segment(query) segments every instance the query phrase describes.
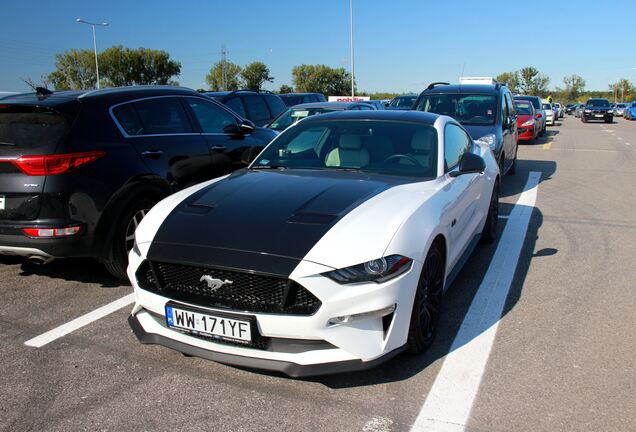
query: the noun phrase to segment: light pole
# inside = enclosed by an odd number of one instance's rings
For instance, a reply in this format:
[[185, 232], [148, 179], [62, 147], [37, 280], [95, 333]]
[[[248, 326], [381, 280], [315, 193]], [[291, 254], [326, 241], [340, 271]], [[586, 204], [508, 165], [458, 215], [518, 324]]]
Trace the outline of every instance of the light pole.
[[350, 0], [350, 39], [351, 61], [351, 72], [352, 70], [351, 79], [351, 90], [352, 98], [356, 97], [355, 96], [355, 76], [354, 53], [353, 30], [353, 23], [352, 0]]
[[77, 17], [76, 22], [90, 25], [92, 28], [93, 38], [94, 50], [96, 69], [96, 88], [98, 89], [100, 88], [99, 77], [98, 59], [97, 54], [96, 45], [96, 41], [95, 26], [104, 26], [104, 27], [110, 24], [106, 22], [99, 23], [95, 23], [89, 22]]

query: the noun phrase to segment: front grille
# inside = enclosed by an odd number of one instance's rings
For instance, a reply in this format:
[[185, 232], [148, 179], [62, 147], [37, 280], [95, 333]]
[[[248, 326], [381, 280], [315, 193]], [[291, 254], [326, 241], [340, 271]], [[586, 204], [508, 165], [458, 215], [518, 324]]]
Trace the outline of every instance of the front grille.
[[[310, 292], [299, 284], [288, 279], [242, 272], [161, 262], [152, 262], [146, 261], [140, 267], [137, 273], [137, 279], [141, 288], [158, 293], [172, 299], [203, 306], [258, 313], [275, 313], [295, 315], [311, 315], [320, 308], [321, 302]], [[233, 281], [215, 290], [209, 288], [207, 283], [200, 280], [205, 274], [215, 279]]]

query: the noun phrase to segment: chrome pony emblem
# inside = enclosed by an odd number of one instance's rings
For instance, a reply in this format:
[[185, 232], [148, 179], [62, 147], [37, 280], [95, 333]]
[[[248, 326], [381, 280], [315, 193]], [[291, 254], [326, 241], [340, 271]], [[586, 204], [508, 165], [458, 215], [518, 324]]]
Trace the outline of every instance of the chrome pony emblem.
[[229, 285], [233, 283], [233, 281], [227, 280], [227, 279], [223, 281], [219, 279], [213, 278], [212, 276], [208, 275], [204, 275], [200, 278], [200, 282], [201, 282], [205, 281], [210, 289], [214, 291], [220, 288], [225, 285]]

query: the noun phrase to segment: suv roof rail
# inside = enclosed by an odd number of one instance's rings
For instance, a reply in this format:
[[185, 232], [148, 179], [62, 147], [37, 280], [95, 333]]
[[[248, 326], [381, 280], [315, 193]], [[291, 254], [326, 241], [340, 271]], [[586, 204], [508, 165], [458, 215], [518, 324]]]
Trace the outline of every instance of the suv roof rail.
[[268, 90], [262, 89], [237, 89], [239, 90], [234, 90], [229, 92], [227, 96], [240, 92], [248, 92], [261, 93], [265, 93], [274, 94], [274, 93]]
[[450, 83], [446, 82], [433, 82], [427, 86], [427, 90], [433, 89], [434, 87], [442, 85], [450, 85]]

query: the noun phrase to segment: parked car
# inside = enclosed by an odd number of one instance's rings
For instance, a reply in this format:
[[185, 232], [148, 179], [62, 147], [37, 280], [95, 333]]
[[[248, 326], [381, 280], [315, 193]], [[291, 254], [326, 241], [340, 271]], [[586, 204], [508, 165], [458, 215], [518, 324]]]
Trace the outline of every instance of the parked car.
[[278, 371], [296, 377], [368, 369], [404, 351], [423, 353], [434, 340], [443, 293], [479, 241], [492, 242], [497, 234], [499, 185], [498, 163], [487, 145], [476, 143], [457, 121], [430, 113], [379, 111], [336, 112], [309, 117], [282, 132], [248, 167], [224, 178], [203, 183], [155, 206], [137, 230], [128, 272], [135, 290], [135, 305], [128, 322], [141, 343], [158, 344], [188, 354], [236, 366]]
[[615, 116], [623, 117], [625, 109], [627, 105], [628, 104], [622, 103], [617, 103], [612, 109], [614, 117]]
[[585, 123], [592, 120], [602, 120], [606, 123], [613, 123], [613, 112], [611, 108], [608, 100], [604, 98], [590, 98], [585, 105], [581, 115], [581, 120]]
[[575, 110], [575, 117], [578, 118], [582, 117], [583, 110], [585, 109], [585, 104], [581, 103], [578, 103]]
[[285, 94], [280, 94], [278, 95], [283, 101], [287, 107], [288, 107], [300, 104], [318, 102], [326, 102], [327, 100], [324, 94], [320, 93], [289, 93]]
[[491, 147], [499, 164], [502, 175], [508, 174], [514, 174], [517, 155], [518, 134], [515, 108], [512, 95], [506, 86], [499, 83], [493, 84], [469, 84], [451, 85], [447, 83], [432, 83], [420, 94], [414, 105], [414, 110], [429, 112], [450, 116], [459, 121], [475, 140], [486, 143]]
[[380, 100], [366, 100], [368, 101], [364, 101], [364, 103], [371, 105], [377, 110], [382, 110], [386, 109], [386, 107], [384, 103]]
[[417, 95], [402, 95], [396, 97], [392, 99], [386, 108], [388, 110], [408, 110], [412, 109], [414, 103], [417, 98]]
[[564, 116], [564, 112], [563, 108], [560, 103], [556, 103], [552, 104], [554, 105], [556, 112], [557, 115], [556, 118], [563, 118]]
[[514, 102], [517, 114], [518, 140], [533, 143], [536, 139], [539, 133], [539, 129], [537, 126], [534, 107], [530, 101], [522, 100], [516, 100]]
[[542, 102], [542, 107], [545, 113], [546, 124], [553, 126], [555, 125], [556, 121], [556, 114], [553, 105], [549, 103], [545, 102]]
[[323, 102], [319, 103], [312, 103], [296, 105], [288, 109], [273, 120], [267, 127], [276, 131], [282, 131], [293, 124], [304, 118], [314, 115], [338, 111], [353, 110], [376, 110], [374, 107], [365, 102]]
[[636, 102], [630, 102], [632, 103], [628, 103], [625, 109], [624, 114], [624, 118], [631, 121], [632, 120], [636, 119]]
[[519, 96], [514, 96], [514, 100], [527, 100], [531, 102], [535, 110], [535, 118], [537, 121], [537, 125], [539, 128], [539, 135], [543, 135], [546, 130], [546, 118], [541, 99], [537, 96], [517, 95]]
[[204, 92], [203, 94], [220, 102], [227, 106], [241, 117], [251, 120], [257, 126], [264, 126], [271, 122], [271, 120], [286, 109], [286, 105], [280, 97], [270, 92], [262, 91], [258, 92], [250, 90], [240, 90], [228, 92]]
[[246, 166], [242, 159], [244, 151], [253, 148], [262, 149], [276, 134], [272, 130], [257, 128], [221, 105], [189, 89], [170, 86], [141, 86], [85, 91], [49, 92], [23, 94], [3, 99], [0, 109], [0, 254], [25, 256], [34, 263], [45, 263], [54, 258], [71, 257], [93, 257], [103, 262], [113, 275], [125, 279], [128, 252], [133, 248], [133, 230], [153, 205], [175, 191]]
[[567, 104], [565, 108], [565, 113], [569, 115], [571, 115], [573, 114], [576, 107], [576, 104]]

